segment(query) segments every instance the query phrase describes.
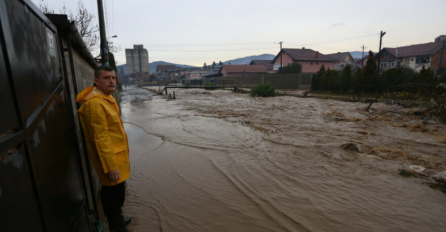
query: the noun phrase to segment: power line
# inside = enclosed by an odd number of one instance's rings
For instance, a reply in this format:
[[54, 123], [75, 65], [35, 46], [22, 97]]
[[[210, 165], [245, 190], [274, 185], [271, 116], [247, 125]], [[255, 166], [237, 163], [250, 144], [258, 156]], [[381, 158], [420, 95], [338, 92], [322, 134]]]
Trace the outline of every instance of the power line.
[[234, 51], [240, 51], [257, 50], [274, 49], [277, 47], [268, 47], [266, 48], [262, 48], [244, 49], [237, 49], [219, 50], [154, 50], [147, 48], [147, 50], [149, 50], [152, 52], [217, 52]]
[[[144, 45], [151, 46], [163, 46], [176, 47], [180, 47], [205, 46], [210, 46], [227, 45], [243, 45], [260, 44], [271, 44], [274, 42], [259, 42], [257, 43], [228, 43], [210, 44], [155, 44], [157, 43], [149, 44], [151, 43], [147, 44]], [[132, 43], [122, 43], [125, 44], [134, 44]]]
[[[204, 57], [198, 58], [185, 58], [169, 57], [154, 57], [154, 59], [176, 59], [185, 60], [194, 59], [205, 60], [209, 60], [212, 58], [202, 58]], [[234, 57], [227, 58], [221, 57], [220, 57], [218, 58], [221, 59], [230, 59]], [[149, 59], [152, 60], [153, 62], [153, 59]]]
[[378, 35], [381, 33], [375, 33], [371, 34], [362, 36], [353, 37], [344, 39], [329, 41], [316, 43], [309, 44], [297, 45], [292, 45], [295, 46], [299, 47], [302, 46], [314, 45], [321, 44], [330, 43], [343, 41], [355, 39], [359, 38], [366, 37], [374, 35]]

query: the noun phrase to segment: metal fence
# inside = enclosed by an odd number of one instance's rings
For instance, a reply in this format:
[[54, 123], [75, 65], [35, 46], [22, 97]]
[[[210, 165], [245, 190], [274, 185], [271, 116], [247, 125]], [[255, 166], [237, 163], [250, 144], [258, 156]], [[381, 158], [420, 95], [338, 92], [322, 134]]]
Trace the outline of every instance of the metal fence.
[[237, 76], [215, 77], [210, 77], [204, 78], [200, 80], [182, 80], [175, 83], [169, 85], [174, 85], [178, 83], [183, 85], [194, 86], [198, 86], [235, 87], [248, 88], [263, 84], [270, 83], [274, 87], [278, 89], [296, 89], [309, 87], [311, 85], [312, 73], [303, 73], [299, 74], [271, 74], [249, 75]]
[[[0, 0], [0, 70], [0, 134], [0, 231], [48, 231], [53, 232], [68, 231], [81, 232], [94, 230], [89, 221], [89, 213], [94, 209], [94, 180], [84, 149], [77, 114], [77, 106], [73, 99], [77, 91], [76, 74], [71, 44], [73, 33], [68, 31], [65, 38], [69, 43], [62, 44], [62, 35], [58, 33], [58, 28], [29, 0], [16, 1]], [[87, 70], [94, 70], [93, 64]]]

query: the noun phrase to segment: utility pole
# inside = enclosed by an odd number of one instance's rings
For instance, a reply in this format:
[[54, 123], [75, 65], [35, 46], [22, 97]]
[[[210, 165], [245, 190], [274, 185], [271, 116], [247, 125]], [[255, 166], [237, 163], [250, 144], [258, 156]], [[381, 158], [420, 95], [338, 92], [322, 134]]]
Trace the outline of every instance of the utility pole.
[[362, 70], [364, 66], [364, 49], [366, 48], [363, 44], [362, 49]]
[[100, 41], [101, 59], [101, 63], [104, 65], [109, 65], [108, 54], [107, 42], [106, 35], [104, 17], [103, 8], [103, 4], [102, 0], [98, 0], [98, 11], [99, 21], [100, 37], [101, 43]]
[[280, 50], [281, 60], [280, 73], [284, 72], [283, 71], [283, 65], [282, 56], [283, 58], [282, 45], [283, 41], [282, 41], [278, 43], [280, 44]]
[[382, 37], [387, 33], [382, 31], [381, 30], [380, 37], [379, 51], [378, 54], [378, 64], [377, 71], [379, 75], [380, 69], [380, 61], [381, 53]]
[[377, 72], [374, 78], [374, 88], [376, 91], [377, 87], [377, 76], [379, 75], [380, 69], [380, 63], [381, 53], [382, 37], [387, 33], [382, 31], [380, 33], [380, 40], [378, 56], [378, 63]]

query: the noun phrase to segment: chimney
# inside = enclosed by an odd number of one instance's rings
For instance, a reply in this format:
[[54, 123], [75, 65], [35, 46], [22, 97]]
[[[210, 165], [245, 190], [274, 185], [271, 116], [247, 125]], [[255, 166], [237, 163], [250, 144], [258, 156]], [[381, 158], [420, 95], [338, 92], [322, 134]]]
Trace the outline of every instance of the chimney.
[[305, 49], [305, 47], [302, 47], [302, 49]]
[[316, 59], [318, 57], [319, 53], [319, 51], [316, 51]]

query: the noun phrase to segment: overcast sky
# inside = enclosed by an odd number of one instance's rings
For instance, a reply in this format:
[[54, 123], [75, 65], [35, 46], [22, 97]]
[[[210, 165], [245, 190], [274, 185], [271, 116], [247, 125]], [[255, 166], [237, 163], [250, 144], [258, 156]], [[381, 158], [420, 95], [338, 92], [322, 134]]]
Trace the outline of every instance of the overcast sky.
[[[115, 45], [121, 45], [122, 51], [115, 54], [118, 65], [125, 63], [125, 48], [132, 48], [134, 44], [143, 44], [149, 53], [149, 61], [166, 61], [174, 63], [202, 66], [204, 62], [208, 64], [252, 55], [258, 55], [267, 53], [276, 55], [280, 49], [278, 42], [283, 41], [283, 48], [309, 48], [325, 54], [350, 51], [360, 51], [363, 44], [368, 50], [377, 51], [379, 47], [379, 34], [382, 29], [387, 33], [383, 38], [383, 47], [403, 46], [420, 43], [433, 42], [435, 37], [446, 33], [446, 0], [314, 0], [310, 1], [294, 0], [222, 0], [103, 0], [105, 7], [107, 37], [115, 35], [119, 37], [110, 39]], [[74, 0], [45, 0], [48, 6], [57, 12], [65, 4], [68, 9], [76, 10], [78, 3]], [[84, 4], [97, 18], [98, 12], [96, 0], [81, 0]], [[41, 4], [42, 0], [31, 0], [37, 5]]]

